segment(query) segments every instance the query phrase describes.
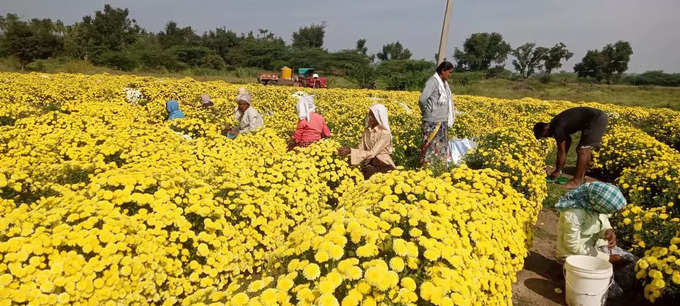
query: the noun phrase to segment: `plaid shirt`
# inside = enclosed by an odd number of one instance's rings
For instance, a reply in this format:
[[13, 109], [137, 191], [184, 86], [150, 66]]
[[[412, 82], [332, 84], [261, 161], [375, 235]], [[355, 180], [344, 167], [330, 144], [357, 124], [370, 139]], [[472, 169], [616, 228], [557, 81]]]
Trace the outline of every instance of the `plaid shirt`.
[[565, 194], [555, 206], [556, 209], [562, 210], [572, 208], [578, 208], [605, 214], [611, 214], [623, 208], [627, 203], [625, 198], [619, 189], [615, 186], [611, 184], [600, 182], [594, 182], [590, 183], [586, 183], [575, 189]]

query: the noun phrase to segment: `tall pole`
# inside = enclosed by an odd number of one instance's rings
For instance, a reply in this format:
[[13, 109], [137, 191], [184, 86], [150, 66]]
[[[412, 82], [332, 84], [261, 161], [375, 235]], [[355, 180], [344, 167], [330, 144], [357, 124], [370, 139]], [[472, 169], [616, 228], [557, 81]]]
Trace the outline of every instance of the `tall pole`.
[[453, 6], [453, 0], [447, 0], [447, 4], [441, 33], [440, 41], [439, 50], [437, 58], [437, 65], [444, 61], [445, 57], [445, 51], [447, 42], [447, 38], [449, 25], [449, 21]]

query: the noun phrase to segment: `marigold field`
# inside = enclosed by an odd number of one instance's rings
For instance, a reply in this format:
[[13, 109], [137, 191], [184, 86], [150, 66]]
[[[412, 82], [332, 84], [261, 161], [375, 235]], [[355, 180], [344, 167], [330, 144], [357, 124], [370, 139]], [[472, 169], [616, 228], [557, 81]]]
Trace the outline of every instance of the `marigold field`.
[[[246, 85], [253, 95], [253, 106], [264, 115], [266, 129], [231, 140], [219, 134], [224, 126], [234, 124], [233, 113], [238, 84], [134, 76], [0, 73], [0, 304], [127, 304], [330, 305], [511, 305], [511, 286], [523, 264], [533, 237], [532, 229], [547, 193], [544, 165], [554, 143], [534, 140], [530, 127], [538, 120], [546, 121], [566, 108], [588, 104], [611, 113], [609, 130], [595, 155], [594, 166], [599, 173], [620, 186], [632, 204], [612, 218], [621, 244], [642, 258], [635, 270], [645, 285], [643, 294], [651, 301], [680, 297], [680, 114], [671, 110], [531, 99], [509, 100], [470, 96], [455, 96], [457, 114], [453, 132], [458, 137], [476, 137], [480, 146], [466, 157], [466, 165], [440, 173], [416, 169], [420, 131], [419, 92], [336, 89], [314, 91], [317, 111], [325, 117], [334, 136], [309, 147], [286, 153], [288, 139], [296, 125], [294, 88]], [[393, 158], [401, 169], [364, 180], [360, 172], [334, 153], [340, 145], [355, 145], [361, 136], [368, 106], [379, 101], [388, 107], [395, 148]], [[166, 122], [165, 100], [177, 99], [188, 118]], [[213, 98], [216, 106], [207, 110], [200, 107], [200, 95], [205, 92]], [[130, 99], [130, 87], [143, 93]]]

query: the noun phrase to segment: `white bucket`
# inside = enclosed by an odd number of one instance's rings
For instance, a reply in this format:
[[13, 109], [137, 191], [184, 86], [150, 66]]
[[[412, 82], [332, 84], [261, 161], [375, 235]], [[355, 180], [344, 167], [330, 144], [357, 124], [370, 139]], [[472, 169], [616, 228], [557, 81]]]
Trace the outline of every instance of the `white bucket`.
[[564, 265], [566, 286], [565, 295], [566, 303], [571, 306], [597, 306], [604, 305], [606, 300], [608, 290], [613, 274], [613, 266], [607, 261], [596, 257], [579, 255], [572, 255], [567, 258]]

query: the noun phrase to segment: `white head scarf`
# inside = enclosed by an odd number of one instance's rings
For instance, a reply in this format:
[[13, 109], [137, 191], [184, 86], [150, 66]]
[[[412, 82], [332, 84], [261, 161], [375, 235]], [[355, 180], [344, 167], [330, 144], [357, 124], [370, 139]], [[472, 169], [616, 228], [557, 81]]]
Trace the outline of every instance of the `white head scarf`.
[[452, 95], [448, 82], [444, 82], [438, 74], [437, 72], [433, 75], [438, 82], [439, 91], [440, 95], [438, 102], [440, 105], [446, 103], [448, 108], [448, 118], [447, 123], [448, 127], [452, 127], [454, 120], [454, 113]]
[[241, 101], [251, 104], [251, 96], [250, 94], [245, 88], [241, 87], [238, 92], [236, 99], [237, 102]]
[[[383, 104], [382, 104], [377, 103], [370, 106], [370, 110], [373, 114], [378, 122], [379, 126], [391, 133], [388, 117], [388, 112], [386, 108]], [[366, 127], [368, 127], [368, 119], [366, 122]]]
[[298, 116], [300, 120], [305, 119], [309, 122], [310, 120], [310, 114], [315, 111], [315, 107], [314, 100], [313, 96], [309, 95], [304, 95], [306, 96], [299, 96], [296, 108], [297, 108]]

